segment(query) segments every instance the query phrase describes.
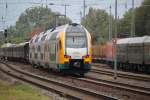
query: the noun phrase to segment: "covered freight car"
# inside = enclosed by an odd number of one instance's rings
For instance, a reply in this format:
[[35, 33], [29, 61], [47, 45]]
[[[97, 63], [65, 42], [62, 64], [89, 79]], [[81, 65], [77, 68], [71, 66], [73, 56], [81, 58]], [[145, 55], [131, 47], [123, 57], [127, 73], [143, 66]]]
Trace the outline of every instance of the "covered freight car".
[[133, 71], [143, 71], [145, 72], [149, 70], [150, 71], [149, 65], [150, 63], [150, 55], [149, 57], [150, 51], [150, 37], [148, 36], [143, 36], [145, 37], [141, 37], [127, 38], [118, 40], [117, 45], [117, 57], [119, 65], [122, 65], [117, 67], [122, 67], [123, 65], [124, 69], [125, 69]]
[[[150, 36], [144, 36], [142, 37], [136, 37], [128, 38], [118, 39], [117, 42], [117, 67], [120, 69], [131, 71], [141, 72], [148, 72], [150, 73], [150, 40]], [[93, 46], [93, 54], [94, 52], [93, 59], [94, 57], [93, 61], [99, 62], [103, 62], [112, 66], [113, 66], [114, 60], [115, 51], [116, 51], [114, 47], [112, 42], [109, 42], [105, 44], [105, 48], [104, 49], [101, 49], [104, 45]], [[104, 54], [100, 54], [101, 51]], [[105, 56], [100, 56], [103, 55]]]
[[29, 57], [28, 59], [29, 51], [29, 43], [28, 42], [24, 42], [26, 43], [14, 44], [9, 43], [2, 45], [2, 47], [0, 49], [0, 55], [1, 59], [13, 60], [22, 61], [28, 61]]

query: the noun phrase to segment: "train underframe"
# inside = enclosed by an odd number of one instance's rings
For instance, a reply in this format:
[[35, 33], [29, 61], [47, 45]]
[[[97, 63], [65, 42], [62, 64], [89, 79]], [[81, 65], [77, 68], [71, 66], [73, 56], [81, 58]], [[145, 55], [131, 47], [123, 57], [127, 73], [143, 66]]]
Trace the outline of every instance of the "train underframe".
[[4, 56], [0, 58], [2, 61], [14, 61], [18, 62], [29, 63], [29, 60], [25, 58], [19, 57], [8, 57]]
[[[91, 64], [89, 63], [84, 63], [84, 61], [80, 59], [70, 59], [69, 62], [67, 62], [63, 64], [58, 64], [58, 70], [63, 73], [68, 74], [78, 74], [82, 76], [84, 76], [84, 74], [88, 72], [91, 68]], [[0, 58], [1, 60], [6, 61], [15, 61], [19, 62], [17, 61], [25, 63], [29, 63], [29, 60], [25, 59], [26, 58], [21, 58], [7, 57], [4, 56]]]
[[89, 63], [84, 63], [84, 61], [79, 59], [70, 59], [69, 62], [65, 62], [64, 64], [59, 64], [59, 70], [64, 73], [79, 74], [82, 76], [84, 76], [84, 74], [88, 72], [91, 68], [91, 64]]
[[[117, 69], [120, 70], [134, 72], [136, 72], [141, 73], [139, 72], [150, 74], [150, 64], [143, 64], [145, 63], [140, 64], [130, 63], [126, 62], [125, 64], [125, 62], [119, 63], [121, 62], [117, 63]], [[103, 59], [96, 59], [92, 61], [95, 63], [101, 63], [109, 65], [113, 70], [114, 67], [114, 62], [112, 61], [107, 61]]]

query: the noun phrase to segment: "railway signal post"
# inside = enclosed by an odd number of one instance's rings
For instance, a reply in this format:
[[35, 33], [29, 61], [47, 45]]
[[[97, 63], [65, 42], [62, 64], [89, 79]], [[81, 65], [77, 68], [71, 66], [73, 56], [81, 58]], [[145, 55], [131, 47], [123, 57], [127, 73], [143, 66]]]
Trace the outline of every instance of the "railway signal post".
[[117, 38], [113, 39], [113, 44], [115, 49], [116, 47], [115, 51], [114, 62], [114, 79], [117, 79], [117, 39], [115, 39]]
[[115, 45], [114, 45], [116, 49], [115, 51], [114, 64], [114, 79], [117, 79], [117, 44], [116, 46], [117, 38], [117, 0], [115, 0], [115, 42], [114, 40], [115, 44], [114, 42]]

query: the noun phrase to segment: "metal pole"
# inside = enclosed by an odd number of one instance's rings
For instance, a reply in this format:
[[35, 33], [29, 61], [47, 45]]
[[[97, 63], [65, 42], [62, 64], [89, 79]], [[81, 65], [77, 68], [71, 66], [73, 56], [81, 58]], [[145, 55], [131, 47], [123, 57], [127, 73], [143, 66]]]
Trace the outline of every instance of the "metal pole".
[[58, 15], [55, 15], [55, 27], [59, 26], [58, 25], [58, 20], [57, 22], [58, 18]]
[[111, 16], [111, 6], [110, 4], [110, 9], [109, 22], [109, 42], [111, 40], [112, 36], [111, 37], [112, 33], [112, 28], [111, 23], [112, 25]]
[[46, 9], [47, 7], [48, 9], [47, 0], [46, 1]]
[[65, 3], [64, 7], [65, 5], [65, 25], [67, 20], [66, 17], [66, 7], [67, 5]]
[[82, 11], [80, 11], [80, 21], [82, 18]]
[[65, 5], [61, 5], [65, 7], [65, 13], [64, 11], [65, 15], [65, 24], [67, 20], [67, 6], [71, 6], [68, 4], [63, 4]]
[[84, 0], [83, 3], [83, 17], [85, 17], [85, 2], [87, 1]]
[[117, 47], [116, 43], [117, 39], [117, 0], [115, 0], [115, 45], [114, 45], [116, 49], [115, 51], [114, 64], [114, 79], [117, 79]]
[[3, 15], [2, 17], [2, 23], [3, 27], [2, 25], [3, 31], [5, 28], [5, 23]]
[[134, 0], [132, 0], [132, 13], [131, 26], [131, 37], [135, 36], [135, 15], [134, 4]]
[[66, 17], [66, 7], [67, 5], [65, 3], [64, 7], [65, 5], [65, 19]]

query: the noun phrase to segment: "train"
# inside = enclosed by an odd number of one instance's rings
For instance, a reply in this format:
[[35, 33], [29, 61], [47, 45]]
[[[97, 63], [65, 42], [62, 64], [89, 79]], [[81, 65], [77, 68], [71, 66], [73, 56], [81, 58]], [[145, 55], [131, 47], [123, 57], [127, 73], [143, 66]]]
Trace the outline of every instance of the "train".
[[28, 42], [17, 44], [12, 44], [8, 43], [3, 45], [0, 49], [0, 55], [1, 59], [14, 60], [28, 62], [35, 68], [40, 66], [46, 68], [53, 69], [53, 70], [65, 73], [72, 73], [79, 74], [83, 76], [86, 73], [91, 69], [92, 55], [92, 47], [91, 36], [87, 29], [81, 25], [80, 24], [72, 23], [73, 24], [68, 24], [56, 27], [53, 28], [39, 33], [32, 37], [32, 39]]
[[109, 65], [113, 68], [114, 64], [114, 58], [116, 53], [117, 64], [117, 68], [121, 70], [136, 72], [139, 72], [150, 73], [150, 36], [145, 36], [141, 37], [135, 37], [127, 38], [117, 39], [116, 47], [113, 40], [108, 42], [104, 44], [100, 44], [94, 45], [92, 49], [93, 49], [93, 62], [98, 62], [105, 63]]

